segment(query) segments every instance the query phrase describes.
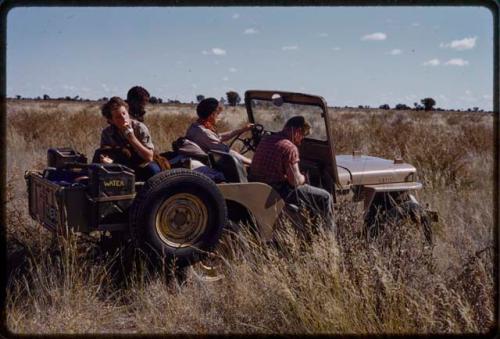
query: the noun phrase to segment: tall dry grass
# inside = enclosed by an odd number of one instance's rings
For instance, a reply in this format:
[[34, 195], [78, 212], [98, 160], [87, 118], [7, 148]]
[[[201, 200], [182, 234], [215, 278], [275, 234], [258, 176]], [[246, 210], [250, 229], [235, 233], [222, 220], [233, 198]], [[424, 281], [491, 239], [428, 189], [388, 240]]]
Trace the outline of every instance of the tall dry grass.
[[[27, 212], [27, 197], [23, 177], [24, 170], [45, 167], [46, 147], [70, 145], [90, 156], [98, 143], [100, 130], [105, 124], [99, 114], [99, 106], [93, 103], [63, 106], [59, 103], [28, 106], [9, 101], [7, 128], [7, 247], [10, 262], [6, 306], [7, 327], [14, 333], [195, 333], [377, 334], [486, 333], [496, 327], [494, 281], [496, 281], [493, 214], [493, 121], [491, 116], [444, 112], [335, 111], [334, 130], [339, 153], [348, 153], [358, 148], [369, 154], [391, 158], [398, 155], [416, 166], [425, 186], [418, 199], [439, 211], [440, 221], [434, 228], [436, 238], [434, 247], [426, 247], [421, 231], [410, 224], [396, 225], [374, 240], [367, 240], [362, 233], [362, 211], [353, 202], [336, 205], [336, 236], [320, 232], [305, 242], [285, 220], [278, 229], [276, 245], [265, 245], [245, 230], [231, 243], [224, 265], [225, 279], [210, 283], [201, 281], [191, 274], [181, 281], [162, 270], [133, 270], [125, 276], [120, 275], [120, 264], [128, 265], [118, 253], [102, 251], [91, 238], [72, 237], [61, 239], [54, 237], [31, 220]], [[172, 141], [183, 133], [195, 116], [193, 107], [158, 105], [151, 108], [146, 119], [157, 149], [168, 150]], [[243, 108], [226, 110], [225, 129], [242, 124]]]

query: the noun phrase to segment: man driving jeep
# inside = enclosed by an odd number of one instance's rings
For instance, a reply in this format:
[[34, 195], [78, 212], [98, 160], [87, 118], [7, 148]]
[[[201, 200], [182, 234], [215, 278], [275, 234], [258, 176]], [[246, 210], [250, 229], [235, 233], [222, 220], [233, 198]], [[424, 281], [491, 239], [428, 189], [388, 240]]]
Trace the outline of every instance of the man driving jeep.
[[299, 203], [304, 203], [306, 208], [314, 214], [318, 213], [323, 216], [325, 223], [328, 227], [334, 228], [333, 216], [332, 197], [330, 193], [323, 189], [306, 184], [306, 179], [299, 169], [299, 152], [298, 148], [304, 138], [310, 133], [311, 126], [303, 116], [295, 116], [288, 120], [281, 131], [277, 133], [263, 137], [258, 146], [253, 157], [249, 172], [249, 180], [254, 181], [265, 182], [274, 188], [286, 202], [294, 204]]

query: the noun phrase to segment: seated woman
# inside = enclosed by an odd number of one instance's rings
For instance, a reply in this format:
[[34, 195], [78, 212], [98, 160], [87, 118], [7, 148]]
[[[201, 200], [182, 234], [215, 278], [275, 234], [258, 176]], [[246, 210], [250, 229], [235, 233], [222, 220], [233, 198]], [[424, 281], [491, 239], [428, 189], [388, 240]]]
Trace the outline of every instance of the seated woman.
[[243, 128], [221, 133], [217, 133], [216, 128], [216, 124], [223, 107], [215, 98], [206, 98], [199, 103], [196, 110], [199, 118], [197, 121], [191, 124], [186, 133], [186, 138], [197, 144], [205, 152], [213, 150], [228, 152], [240, 160], [246, 165], [250, 165], [252, 160], [231, 149], [225, 144], [223, 142], [231, 139], [241, 133], [252, 129], [253, 124], [248, 124]]
[[[137, 180], [144, 181], [155, 174], [160, 172], [161, 169], [157, 162], [153, 161], [154, 154], [153, 152], [154, 148], [148, 128], [141, 122], [130, 118], [128, 111], [128, 105], [125, 101], [118, 97], [112, 97], [107, 103], [102, 106], [101, 112], [109, 124], [102, 132], [101, 137], [101, 148], [99, 157], [99, 161], [103, 163], [111, 163], [116, 162], [131, 167], [136, 173]], [[113, 156], [112, 150], [118, 150], [119, 156]]]

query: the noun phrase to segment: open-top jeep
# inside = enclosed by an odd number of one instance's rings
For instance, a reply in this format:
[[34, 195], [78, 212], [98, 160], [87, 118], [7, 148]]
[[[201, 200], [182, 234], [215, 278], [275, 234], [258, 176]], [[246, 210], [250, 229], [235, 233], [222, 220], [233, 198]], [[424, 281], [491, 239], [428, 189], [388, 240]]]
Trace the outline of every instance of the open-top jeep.
[[[281, 214], [296, 210], [297, 206], [288, 206], [274, 189], [265, 183], [248, 181], [245, 168], [239, 160], [229, 153], [211, 151], [201, 157], [177, 151], [169, 152], [172, 168], [155, 175], [145, 182], [137, 182], [131, 168], [117, 164], [88, 164], [85, 156], [69, 148], [48, 150], [48, 167], [43, 172], [31, 171], [26, 172], [30, 215], [48, 229], [58, 232], [70, 229], [76, 232], [88, 233], [95, 231], [127, 232], [137, 246], [151, 248], [157, 252], [185, 263], [193, 263], [217, 245], [225, 226], [240, 221], [243, 215], [252, 216], [259, 235], [264, 241], [271, 240], [276, 223]], [[322, 97], [291, 92], [250, 90], [245, 93], [245, 101], [249, 122], [255, 124], [250, 137], [237, 136], [231, 144], [240, 142], [240, 152], [255, 151], [261, 137], [280, 131], [286, 120], [295, 115], [303, 115], [312, 125], [311, 133], [300, 145], [300, 167], [311, 185], [322, 187], [331, 193], [335, 202], [344, 197], [364, 204], [365, 220], [368, 230], [375, 230], [383, 219], [407, 213], [422, 229], [428, 241], [432, 241], [429, 215], [419, 204], [412, 193], [423, 186], [416, 180], [416, 168], [399, 159], [389, 160], [358, 154], [336, 155], [332, 124], [326, 102]], [[215, 181], [198, 169], [193, 170], [190, 159], [202, 160], [207, 168], [223, 174], [224, 179]]]

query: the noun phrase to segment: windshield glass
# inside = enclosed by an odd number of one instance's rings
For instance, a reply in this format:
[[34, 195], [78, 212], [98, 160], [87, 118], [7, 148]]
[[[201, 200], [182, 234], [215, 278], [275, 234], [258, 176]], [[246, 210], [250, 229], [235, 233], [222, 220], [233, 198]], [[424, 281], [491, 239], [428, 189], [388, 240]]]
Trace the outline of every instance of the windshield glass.
[[256, 123], [263, 125], [266, 131], [279, 132], [283, 127], [286, 121], [293, 116], [302, 115], [312, 126], [310, 134], [307, 138], [326, 141], [327, 137], [325, 122], [322, 116], [322, 109], [318, 106], [294, 104], [290, 103], [283, 103], [279, 106], [272, 103], [272, 101], [251, 99], [253, 116]]

